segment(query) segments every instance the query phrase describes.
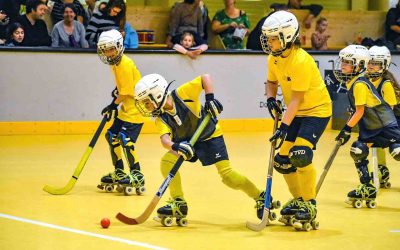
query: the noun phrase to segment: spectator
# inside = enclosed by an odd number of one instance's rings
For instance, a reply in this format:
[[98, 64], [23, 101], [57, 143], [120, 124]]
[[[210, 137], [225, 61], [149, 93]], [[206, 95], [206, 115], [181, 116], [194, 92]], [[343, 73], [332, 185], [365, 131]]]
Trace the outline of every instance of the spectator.
[[[123, 0], [110, 0], [104, 8], [96, 10], [93, 14], [86, 29], [86, 38], [89, 43], [89, 47], [96, 47], [98, 39], [100, 35], [103, 31], [107, 31], [113, 29], [119, 30], [123, 36], [125, 36], [124, 27], [125, 29], [126, 15], [126, 6]], [[120, 28], [123, 23], [122, 29]]]
[[315, 4], [307, 5], [301, 5], [301, 0], [288, 0], [288, 4], [282, 4], [274, 3], [269, 7], [275, 11], [279, 10], [298, 9], [303, 9], [311, 11], [303, 21], [303, 23], [306, 29], [309, 29], [314, 18], [318, 16], [322, 10], [323, 6]]
[[318, 19], [316, 23], [315, 32], [313, 32], [311, 37], [312, 49], [317, 50], [328, 50], [327, 41], [330, 37], [330, 35], [325, 33], [326, 29], [327, 31], [328, 22], [326, 18], [322, 17]]
[[271, 12], [266, 16], [260, 19], [255, 28], [250, 32], [247, 42], [246, 47], [247, 49], [256, 50], [263, 50], [261, 45], [260, 38], [260, 37], [262, 33], [262, 27], [267, 17], [268, 17], [275, 12]]
[[50, 11], [51, 15], [52, 23], [55, 24], [63, 20], [64, 18], [64, 11], [63, 13], [64, 7], [63, 9], [64, 4], [72, 4], [75, 6], [76, 20], [83, 24], [86, 20], [87, 23], [87, 19], [85, 10], [79, 0], [53, 0], [54, 3]]
[[174, 49], [179, 52], [185, 55], [186, 55], [192, 59], [196, 59], [198, 55], [199, 55], [203, 52], [208, 49], [208, 45], [206, 44], [201, 44], [198, 46], [194, 46], [196, 45], [195, 43], [193, 34], [189, 32], [185, 32], [182, 36], [180, 42], [180, 44], [175, 44], [173, 48]]
[[204, 3], [204, 1], [200, 0], [199, 5], [200, 9], [201, 9], [203, 25], [203, 31], [204, 35], [202, 37], [203, 40], [206, 41], [207, 41], [208, 37], [208, 26], [210, 22], [210, 20], [208, 14], [209, 13], [207, 8]]
[[51, 46], [51, 38], [48, 33], [46, 24], [42, 19], [45, 13], [47, 7], [42, 1], [38, 0], [27, 0], [26, 5], [26, 14], [16, 19], [24, 27], [25, 35], [23, 46]]
[[395, 49], [396, 45], [400, 45], [400, 2], [399, 0], [395, 8], [390, 8], [386, 16], [385, 27], [385, 37], [387, 42], [391, 43], [393, 44], [388, 44], [386, 45], [391, 49]]
[[51, 34], [52, 40], [52, 47], [62, 47], [83, 48], [87, 48], [89, 47], [88, 43], [85, 38], [85, 29], [83, 25], [79, 22], [75, 20], [76, 14], [76, 10], [74, 4], [66, 4], [63, 6], [64, 20], [60, 21], [55, 25]]
[[244, 49], [244, 44], [243, 42], [244, 36], [248, 34], [250, 26], [249, 20], [245, 12], [235, 7], [235, 0], [224, 0], [225, 9], [217, 11], [213, 19], [211, 28], [213, 32], [219, 34], [224, 44], [227, 49]]
[[19, 6], [18, 1], [14, 0], [0, 0], [0, 40], [6, 40], [6, 34], [7, 26], [12, 23], [15, 22], [17, 17], [18, 17], [19, 11]]
[[94, 11], [95, 11], [96, 5], [96, 1], [98, 0], [85, 0], [87, 7], [85, 10], [87, 19], [87, 20], [86, 24], [84, 21], [84, 23], [85, 28], [88, 24], [88, 23], [92, 16]]
[[172, 8], [171, 13], [169, 27], [169, 33], [167, 36], [166, 43], [169, 48], [172, 48], [174, 44], [179, 44], [181, 36], [185, 32], [190, 32], [193, 34], [196, 44], [203, 44], [204, 30], [204, 23], [202, 17], [202, 12], [199, 5], [200, 0], [184, 0], [184, 2], [178, 3]]
[[127, 22], [126, 21], [124, 32], [125, 32], [124, 45], [125, 48], [138, 48], [139, 44], [138, 37], [138, 35], [135, 29], [133, 29], [131, 25]]
[[22, 45], [24, 38], [24, 30], [23, 26], [19, 23], [17, 22], [13, 22], [15, 23], [10, 24], [7, 29], [7, 38], [6, 45], [9, 46], [22, 46]]

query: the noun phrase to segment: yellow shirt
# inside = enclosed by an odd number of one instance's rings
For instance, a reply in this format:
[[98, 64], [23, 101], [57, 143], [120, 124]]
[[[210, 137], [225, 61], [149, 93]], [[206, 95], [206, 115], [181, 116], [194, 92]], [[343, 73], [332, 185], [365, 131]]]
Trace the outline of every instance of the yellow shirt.
[[350, 81], [346, 84], [347, 90], [348, 88], [349, 90], [354, 83], [353, 93], [355, 102], [355, 106], [362, 106], [364, 105], [368, 107], [374, 107], [380, 104], [381, 104], [381, 102], [378, 97], [373, 94], [373, 93], [366, 84], [360, 81], [356, 81], [358, 77], [356, 77], [352, 80]]
[[118, 118], [124, 121], [132, 123], [144, 123], [144, 118], [137, 109], [135, 105], [134, 96], [134, 89], [137, 82], [141, 79], [141, 75], [136, 66], [134, 62], [130, 58], [123, 54], [121, 61], [118, 65], [112, 65], [111, 67], [114, 74], [117, 88], [120, 95], [129, 96], [123, 102], [120, 109], [118, 114]]
[[296, 115], [297, 116], [328, 117], [332, 115], [332, 108], [330, 96], [316, 64], [314, 60], [307, 52], [300, 48], [294, 48], [288, 57], [284, 58], [280, 57], [275, 57], [271, 55], [268, 58], [268, 74], [267, 78], [269, 81], [278, 82], [282, 88], [282, 92], [285, 103], [287, 105], [292, 101], [292, 91], [305, 92], [304, 101], [301, 103]]
[[[385, 102], [392, 106], [396, 105], [397, 103], [395, 92], [391, 82], [389, 81], [385, 81], [382, 86], [381, 91], [383, 93], [378, 93], [381, 94]], [[379, 80], [373, 81], [371, 79], [371, 82], [377, 89], [381, 81], [381, 78], [377, 79]]]
[[[202, 93], [203, 89], [202, 85], [201, 76], [199, 76], [194, 79], [190, 81], [185, 83], [176, 89], [176, 93], [178, 97], [182, 100], [190, 100], [193, 102], [185, 102], [186, 106], [192, 111], [192, 113], [199, 117], [201, 109], [200, 94]], [[169, 134], [172, 139], [173, 136], [169, 128], [160, 118], [156, 118], [155, 123], [158, 129], [160, 135]], [[209, 137], [212, 138], [217, 137], [223, 134], [221, 128], [217, 122], [214, 133]], [[174, 113], [174, 110], [171, 112]]]

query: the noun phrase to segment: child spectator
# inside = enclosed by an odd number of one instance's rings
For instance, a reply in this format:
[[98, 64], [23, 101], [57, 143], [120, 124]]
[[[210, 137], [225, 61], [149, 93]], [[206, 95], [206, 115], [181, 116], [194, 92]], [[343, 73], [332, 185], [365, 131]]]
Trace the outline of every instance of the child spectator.
[[7, 36], [6, 45], [9, 46], [22, 46], [22, 45], [24, 38], [24, 29], [22, 25], [20, 23], [16, 22], [8, 26], [7, 32]]
[[328, 22], [326, 18], [322, 17], [317, 20], [316, 25], [315, 32], [313, 32], [311, 37], [312, 49], [317, 50], [328, 50], [327, 41], [330, 37], [330, 35], [325, 33], [326, 29], [327, 31]]
[[196, 59], [198, 55], [199, 55], [203, 52], [208, 49], [208, 45], [206, 44], [202, 44], [198, 46], [194, 46], [196, 45], [193, 34], [189, 32], [185, 32], [181, 37], [180, 44], [175, 44], [173, 48], [174, 49], [179, 52], [185, 55], [186, 55], [192, 59]]

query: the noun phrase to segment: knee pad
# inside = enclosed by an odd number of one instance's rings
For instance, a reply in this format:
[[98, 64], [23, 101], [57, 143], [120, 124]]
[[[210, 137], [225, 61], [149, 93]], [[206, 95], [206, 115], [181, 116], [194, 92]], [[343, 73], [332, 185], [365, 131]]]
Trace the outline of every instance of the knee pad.
[[107, 130], [106, 135], [105, 133], [105, 137], [109, 145], [115, 147], [113, 146], [119, 145], [119, 138], [118, 140], [117, 134], [112, 133], [110, 130]]
[[118, 135], [118, 139], [119, 139], [123, 147], [131, 150], [134, 150], [135, 148], [134, 144], [129, 137], [127, 137], [124, 133], [120, 132]]
[[394, 143], [389, 146], [389, 151], [391, 155], [396, 161], [400, 161], [400, 143]]
[[353, 159], [355, 163], [361, 162], [363, 160], [367, 159], [367, 158], [369, 154], [369, 149], [367, 145], [359, 141], [356, 141], [351, 145], [350, 154]]
[[289, 153], [289, 157], [291, 164], [297, 168], [300, 168], [305, 167], [311, 164], [312, 162], [313, 156], [313, 152], [311, 148], [307, 146], [294, 146], [290, 149]]
[[288, 157], [289, 156], [282, 156], [278, 154], [276, 154], [274, 158], [274, 169], [278, 172], [282, 174], [288, 174], [296, 172], [296, 167], [292, 165]]

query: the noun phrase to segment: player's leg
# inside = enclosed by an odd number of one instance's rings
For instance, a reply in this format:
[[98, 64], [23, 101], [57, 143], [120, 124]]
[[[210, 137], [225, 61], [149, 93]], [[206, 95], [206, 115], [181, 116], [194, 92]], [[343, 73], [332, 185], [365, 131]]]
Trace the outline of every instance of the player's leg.
[[389, 183], [390, 174], [386, 164], [386, 158], [385, 149], [383, 148], [377, 148], [377, 154], [378, 166], [379, 174], [378, 172], [380, 185], [381, 188], [385, 188], [387, 187], [387, 183]]

